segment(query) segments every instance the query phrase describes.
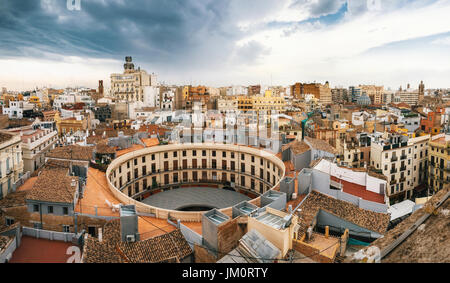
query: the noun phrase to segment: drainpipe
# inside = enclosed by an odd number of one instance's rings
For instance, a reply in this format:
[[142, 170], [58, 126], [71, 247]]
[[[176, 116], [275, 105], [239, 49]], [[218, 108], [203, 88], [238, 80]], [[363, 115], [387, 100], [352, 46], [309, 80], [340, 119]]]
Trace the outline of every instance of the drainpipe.
[[42, 205], [40, 202], [39, 206], [40, 218], [40, 228], [43, 229], [42, 213]]

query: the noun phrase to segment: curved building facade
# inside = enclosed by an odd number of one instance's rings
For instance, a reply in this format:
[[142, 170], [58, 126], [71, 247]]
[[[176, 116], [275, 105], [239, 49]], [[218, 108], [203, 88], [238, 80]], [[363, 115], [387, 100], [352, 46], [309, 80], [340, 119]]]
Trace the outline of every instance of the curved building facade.
[[[202, 211], [190, 211], [189, 206], [193, 205], [191, 210], [201, 207], [203, 203], [196, 203], [182, 190], [189, 187], [189, 192], [202, 194], [204, 207], [217, 208], [226, 213], [232, 210], [227, 206], [236, 204], [248, 198], [252, 204], [258, 204], [261, 195], [277, 186], [284, 177], [285, 173], [285, 167], [283, 161], [270, 152], [245, 146], [217, 144], [177, 144], [142, 149], [122, 156], [114, 160], [108, 168], [106, 173], [110, 190], [123, 204], [135, 204], [138, 212], [151, 214], [159, 218], [166, 218], [170, 216], [185, 221], [200, 221]], [[211, 188], [218, 191], [210, 194], [215, 195], [215, 200], [208, 202], [212, 199], [206, 196], [205, 188]], [[180, 199], [185, 199], [187, 203], [180, 203]], [[220, 199], [224, 199], [223, 203], [219, 203]], [[223, 196], [217, 195], [223, 192]], [[159, 200], [153, 200], [156, 196]], [[174, 202], [170, 201], [173, 196]], [[242, 196], [232, 195], [234, 193]]]

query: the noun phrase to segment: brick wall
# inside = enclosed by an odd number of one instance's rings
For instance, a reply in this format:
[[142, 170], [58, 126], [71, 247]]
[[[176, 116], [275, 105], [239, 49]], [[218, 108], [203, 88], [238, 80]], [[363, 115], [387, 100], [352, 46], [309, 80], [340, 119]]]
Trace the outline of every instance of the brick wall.
[[313, 260], [320, 263], [332, 263], [333, 261], [332, 259], [327, 257], [320, 254], [319, 255], [319, 250], [300, 241], [294, 240], [293, 241], [293, 249], [299, 252], [305, 256], [309, 257]]
[[[40, 223], [41, 221], [39, 213], [29, 213], [26, 206], [17, 206], [19, 207], [4, 208], [3, 210], [6, 217], [14, 218], [15, 222], [20, 222], [22, 226], [34, 228], [34, 223]], [[75, 233], [74, 224], [74, 216], [62, 216], [43, 214], [42, 216], [43, 230], [47, 230], [59, 232], [63, 232], [63, 225], [70, 225], [70, 232]], [[88, 226], [103, 227], [107, 220], [94, 218], [84, 216], [77, 216], [78, 233], [84, 228], [87, 232]]]
[[195, 263], [216, 263], [219, 259], [209, 251], [203, 247], [195, 244], [194, 247]]
[[234, 249], [238, 246], [240, 240], [244, 234], [244, 229], [238, 223], [238, 217], [218, 227], [218, 250], [220, 251], [219, 258], [223, 257]]

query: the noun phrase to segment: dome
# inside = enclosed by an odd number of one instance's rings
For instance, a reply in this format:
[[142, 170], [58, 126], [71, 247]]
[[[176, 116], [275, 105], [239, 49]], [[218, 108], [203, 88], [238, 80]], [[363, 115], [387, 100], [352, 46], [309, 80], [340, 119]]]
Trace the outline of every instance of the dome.
[[369, 98], [365, 92], [361, 97], [358, 98], [357, 103], [358, 105], [363, 106], [367, 106], [371, 104], [372, 103], [370, 97]]

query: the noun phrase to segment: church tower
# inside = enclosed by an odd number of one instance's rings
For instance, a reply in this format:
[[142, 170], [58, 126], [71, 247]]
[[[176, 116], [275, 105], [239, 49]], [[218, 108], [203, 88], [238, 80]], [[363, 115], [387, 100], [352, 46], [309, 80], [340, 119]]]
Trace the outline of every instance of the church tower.
[[419, 86], [419, 102], [423, 100], [424, 98], [425, 86], [423, 82], [422, 80]]

